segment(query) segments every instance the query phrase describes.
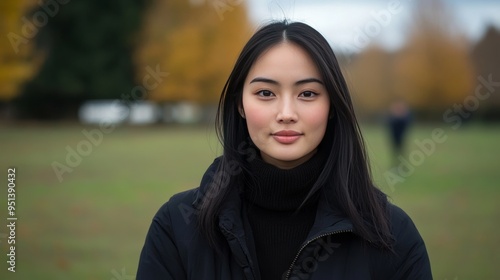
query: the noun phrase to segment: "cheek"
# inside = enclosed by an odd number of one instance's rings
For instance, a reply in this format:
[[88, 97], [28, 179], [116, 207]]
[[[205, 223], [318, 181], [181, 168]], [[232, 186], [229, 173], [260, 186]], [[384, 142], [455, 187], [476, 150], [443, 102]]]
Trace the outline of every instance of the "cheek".
[[310, 110], [307, 114], [303, 114], [306, 119], [304, 119], [304, 121], [307, 127], [309, 127], [312, 131], [316, 132], [316, 136], [322, 138], [323, 138], [326, 128], [329, 116], [329, 106], [321, 106], [314, 109], [315, 110]]
[[303, 115], [311, 125], [317, 125], [319, 126], [326, 123], [328, 121], [329, 113], [329, 105], [326, 100], [325, 102], [319, 103], [317, 106], [309, 108], [307, 113]]
[[266, 110], [263, 110], [262, 106], [257, 106], [255, 105], [250, 102], [244, 106], [245, 117], [249, 131], [252, 134], [259, 132], [259, 130], [266, 128], [269, 126], [269, 116], [266, 115]]

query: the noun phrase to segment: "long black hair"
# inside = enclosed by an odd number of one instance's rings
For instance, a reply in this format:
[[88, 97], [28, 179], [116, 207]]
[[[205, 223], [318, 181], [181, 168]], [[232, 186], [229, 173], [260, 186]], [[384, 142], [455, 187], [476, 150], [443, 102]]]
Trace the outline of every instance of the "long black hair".
[[242, 97], [244, 82], [252, 66], [263, 52], [282, 42], [292, 43], [302, 48], [310, 55], [319, 71], [330, 99], [330, 116], [325, 134], [321, 143], [322, 151], [328, 154], [323, 170], [304, 202], [321, 190], [327, 191], [330, 203], [339, 209], [352, 221], [356, 233], [366, 240], [383, 248], [391, 249], [391, 237], [387, 209], [387, 197], [373, 184], [364, 143], [354, 111], [348, 88], [339, 66], [336, 56], [325, 38], [316, 30], [304, 23], [283, 21], [271, 23], [259, 29], [249, 40], [240, 54], [221, 94], [216, 121], [217, 134], [223, 146], [223, 151], [217, 174], [233, 174], [226, 180], [215, 180], [208, 186], [210, 194], [205, 196], [199, 207], [198, 226], [212, 246], [217, 249], [219, 240], [218, 215], [222, 204], [231, 190], [237, 183], [241, 183], [241, 174], [234, 172], [236, 164], [245, 171], [248, 157], [245, 152], [250, 145], [250, 139], [245, 119], [239, 114], [239, 109], [242, 105]]

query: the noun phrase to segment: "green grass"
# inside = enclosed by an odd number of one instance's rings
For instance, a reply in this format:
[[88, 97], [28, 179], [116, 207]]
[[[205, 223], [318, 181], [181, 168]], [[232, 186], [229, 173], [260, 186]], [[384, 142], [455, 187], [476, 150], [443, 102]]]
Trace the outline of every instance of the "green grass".
[[[25, 125], [0, 127], [0, 176], [4, 183], [8, 166], [16, 167], [17, 199], [16, 273], [7, 272], [7, 265], [4, 261], [0, 273], [0, 279], [131, 279], [136, 271], [139, 254], [152, 217], [159, 207], [174, 193], [197, 186], [205, 169], [220, 152], [213, 131], [207, 128], [121, 127], [103, 136], [103, 140], [69, 173], [64, 174], [60, 183], [52, 167], [53, 161], [66, 165], [67, 147], [74, 149], [85, 139], [82, 129], [90, 130], [98, 128], [65, 124], [49, 125]], [[393, 202], [403, 208], [413, 219], [427, 244], [435, 279], [494, 279], [500, 275], [500, 240], [498, 236], [500, 216], [500, 148], [500, 126], [471, 126], [455, 131], [445, 125], [415, 127], [407, 140], [430, 138], [433, 128], [442, 127], [448, 138], [443, 144], [436, 144], [436, 150], [401, 183], [389, 187], [383, 174], [391, 168], [385, 129], [368, 125], [364, 130], [376, 181], [390, 195]], [[0, 221], [6, 224], [6, 182], [0, 189]], [[7, 233], [5, 226], [0, 226], [0, 234], [2, 261], [6, 259], [7, 245], [3, 234]], [[408, 152], [414, 151], [417, 147], [413, 144], [408, 147]]]

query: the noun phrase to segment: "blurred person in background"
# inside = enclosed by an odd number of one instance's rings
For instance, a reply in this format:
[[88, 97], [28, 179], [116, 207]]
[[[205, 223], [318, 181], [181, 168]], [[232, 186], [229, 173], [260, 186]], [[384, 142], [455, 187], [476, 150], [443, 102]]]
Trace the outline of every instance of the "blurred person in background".
[[198, 188], [176, 194], [161, 207], [153, 219], [140, 257], [137, 280], [166, 279], [267, 279], [432, 279], [430, 265], [425, 244], [412, 221], [405, 212], [388, 201], [386, 195], [375, 186], [371, 178], [364, 145], [352, 105], [350, 94], [333, 51], [323, 36], [310, 26], [302, 23], [284, 22], [269, 23], [256, 32], [244, 47], [222, 92], [216, 123], [217, 131], [223, 146], [223, 155], [217, 158], [205, 173]]
[[412, 115], [410, 109], [408, 105], [403, 99], [398, 99], [390, 104], [387, 120], [390, 136], [393, 155], [393, 162], [397, 165], [399, 155], [400, 156], [404, 156], [405, 149], [404, 144], [405, 135], [407, 132], [412, 121]]

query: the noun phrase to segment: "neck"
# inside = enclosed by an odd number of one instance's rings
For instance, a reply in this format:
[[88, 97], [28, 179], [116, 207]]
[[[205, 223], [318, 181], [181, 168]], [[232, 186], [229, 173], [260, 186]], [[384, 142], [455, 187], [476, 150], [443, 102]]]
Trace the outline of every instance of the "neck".
[[246, 184], [245, 191], [245, 197], [251, 203], [266, 209], [281, 211], [292, 211], [297, 210], [313, 187], [322, 170], [324, 161], [324, 156], [318, 152], [308, 160], [300, 165], [287, 169], [281, 169], [260, 159], [256, 159], [250, 163], [249, 170], [251, 180]]

